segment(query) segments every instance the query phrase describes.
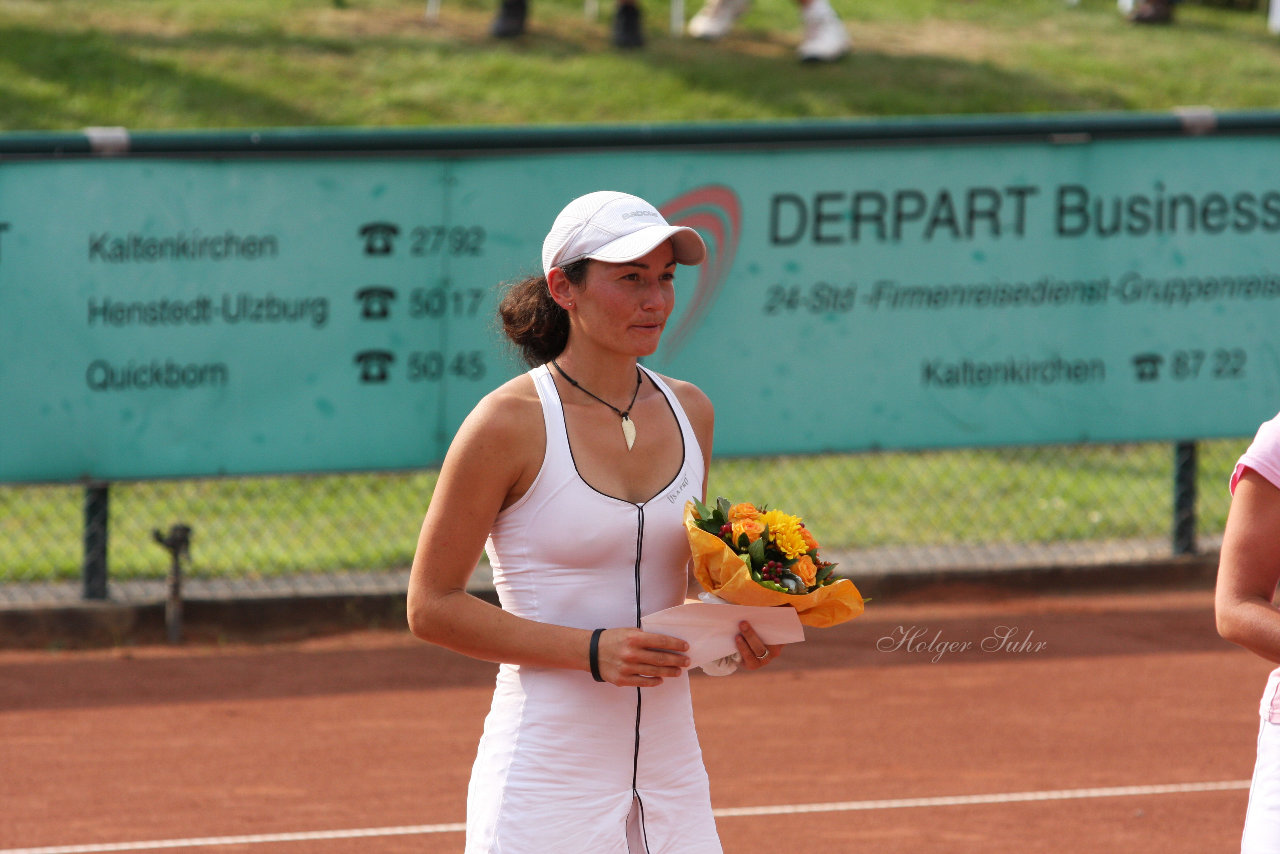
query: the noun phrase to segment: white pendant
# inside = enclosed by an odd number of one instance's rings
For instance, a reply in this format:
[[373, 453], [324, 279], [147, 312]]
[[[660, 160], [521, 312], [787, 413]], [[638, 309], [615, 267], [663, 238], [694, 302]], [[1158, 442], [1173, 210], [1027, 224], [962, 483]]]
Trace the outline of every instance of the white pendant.
[[624, 416], [622, 419], [622, 430], [627, 446], [628, 450], [631, 450], [634, 444], [636, 433], [636, 429], [634, 424], [629, 418]]

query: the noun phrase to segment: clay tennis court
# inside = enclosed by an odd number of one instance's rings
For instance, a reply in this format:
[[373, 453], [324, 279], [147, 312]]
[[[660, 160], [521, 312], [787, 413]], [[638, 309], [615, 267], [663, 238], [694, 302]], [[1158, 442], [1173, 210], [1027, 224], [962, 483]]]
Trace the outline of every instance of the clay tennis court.
[[[939, 588], [891, 602], [872, 601], [863, 619], [815, 632], [768, 670], [724, 678], [693, 676], [699, 726], [722, 840], [729, 854], [811, 852], [1028, 854], [1032, 852], [1237, 852], [1267, 663], [1218, 639], [1213, 627], [1211, 590], [1121, 594], [1000, 594]], [[0, 652], [0, 853], [178, 850], [218, 854], [461, 852], [466, 783], [495, 668], [423, 645], [400, 632], [361, 632], [275, 645], [192, 645], [78, 652]]]

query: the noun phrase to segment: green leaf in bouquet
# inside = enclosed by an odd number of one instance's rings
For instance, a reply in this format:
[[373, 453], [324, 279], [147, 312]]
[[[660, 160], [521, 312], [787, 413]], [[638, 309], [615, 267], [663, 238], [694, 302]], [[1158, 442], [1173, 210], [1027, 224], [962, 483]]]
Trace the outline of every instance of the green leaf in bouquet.
[[830, 564], [820, 565], [820, 566], [816, 575], [816, 580], [821, 586], [831, 575], [835, 568], [836, 564], [832, 563]]
[[763, 535], [750, 544], [747, 553], [751, 560], [753, 567], [762, 567], [766, 560], [765, 553], [765, 536]]
[[725, 522], [727, 522], [732, 504], [725, 497], [717, 497], [716, 503], [717, 505], [717, 509]]
[[692, 500], [694, 505], [694, 509], [696, 518], [699, 522], [705, 522], [710, 521], [713, 512], [695, 496]]
[[740, 553], [748, 552], [751, 544], [748, 536], [744, 533], [740, 533], [736, 542], [736, 550]]

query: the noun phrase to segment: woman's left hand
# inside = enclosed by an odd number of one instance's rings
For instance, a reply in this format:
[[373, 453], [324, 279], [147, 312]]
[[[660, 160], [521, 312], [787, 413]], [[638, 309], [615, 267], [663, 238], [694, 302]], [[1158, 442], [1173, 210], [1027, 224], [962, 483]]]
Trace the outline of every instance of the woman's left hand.
[[783, 645], [768, 645], [763, 642], [749, 623], [744, 621], [739, 624], [740, 633], [734, 638], [744, 669], [755, 670], [763, 667], [777, 658]]

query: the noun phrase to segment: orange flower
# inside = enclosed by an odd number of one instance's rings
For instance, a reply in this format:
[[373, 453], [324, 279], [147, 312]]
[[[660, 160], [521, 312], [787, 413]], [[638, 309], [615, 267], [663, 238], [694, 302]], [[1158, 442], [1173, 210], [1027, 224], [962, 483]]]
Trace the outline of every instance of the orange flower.
[[820, 547], [818, 543], [806, 527], [801, 526], [800, 533], [810, 552], [818, 550]]
[[807, 587], [813, 587], [816, 583], [816, 577], [817, 569], [811, 558], [807, 555], [803, 555], [793, 564], [788, 568], [803, 581]]
[[743, 520], [753, 520], [757, 518], [761, 515], [759, 510], [753, 504], [747, 503], [738, 503], [729, 508], [728, 521], [732, 523]]
[[741, 518], [736, 521], [731, 522], [731, 526], [733, 541], [736, 543], [740, 535], [745, 533], [748, 538], [748, 542], [754, 542], [764, 533], [764, 525], [755, 519], [751, 518]]

